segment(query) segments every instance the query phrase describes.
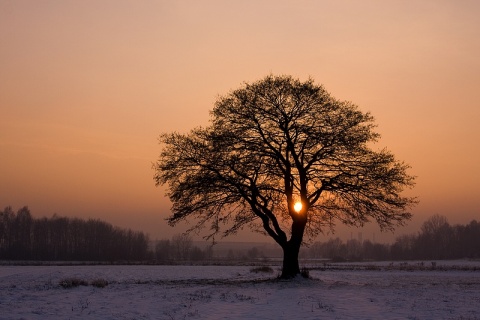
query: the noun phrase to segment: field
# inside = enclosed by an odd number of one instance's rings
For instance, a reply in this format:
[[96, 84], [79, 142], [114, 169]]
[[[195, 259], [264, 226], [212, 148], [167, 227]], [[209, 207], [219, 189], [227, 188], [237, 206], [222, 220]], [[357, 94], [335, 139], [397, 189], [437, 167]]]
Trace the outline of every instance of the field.
[[277, 280], [278, 266], [272, 266], [273, 272], [252, 272], [253, 267], [245, 266], [0, 266], [0, 319], [7, 319], [480, 319], [480, 262], [462, 261], [440, 262], [428, 262], [310, 265], [310, 279], [298, 278], [288, 281]]

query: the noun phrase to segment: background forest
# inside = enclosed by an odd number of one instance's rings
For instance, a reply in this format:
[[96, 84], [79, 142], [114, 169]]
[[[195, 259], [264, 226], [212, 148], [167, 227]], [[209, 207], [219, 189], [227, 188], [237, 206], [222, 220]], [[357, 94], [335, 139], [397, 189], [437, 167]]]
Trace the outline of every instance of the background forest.
[[[179, 234], [167, 239], [151, 241], [148, 235], [142, 232], [119, 228], [101, 220], [61, 217], [55, 214], [50, 218], [33, 218], [28, 207], [21, 208], [16, 212], [10, 207], [6, 207], [0, 214], [0, 260], [67, 261], [127, 262], [170, 263], [228, 260], [257, 261], [267, 261], [281, 256], [281, 250], [269, 250], [255, 244], [245, 246], [241, 249], [237, 248], [221, 251], [208, 244], [201, 245], [193, 240], [189, 235]], [[444, 216], [434, 215], [424, 222], [418, 234], [400, 235], [392, 244], [384, 244], [353, 238], [345, 242], [338, 238], [315, 242], [302, 248], [300, 252], [301, 259], [321, 259], [333, 261], [408, 260], [480, 259], [480, 223], [474, 220], [465, 225], [450, 225]]]

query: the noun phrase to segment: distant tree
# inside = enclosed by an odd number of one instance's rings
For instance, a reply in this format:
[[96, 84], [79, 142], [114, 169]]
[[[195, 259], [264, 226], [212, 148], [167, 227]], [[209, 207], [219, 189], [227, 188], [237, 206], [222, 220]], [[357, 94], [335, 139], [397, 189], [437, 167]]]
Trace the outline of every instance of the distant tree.
[[214, 254], [213, 250], [213, 246], [211, 245], [205, 248], [203, 252], [204, 252], [204, 258], [205, 260], [209, 260], [213, 259], [213, 254]]
[[195, 246], [193, 246], [190, 251], [189, 254], [189, 260], [196, 261], [200, 261], [205, 259], [205, 254], [199, 247]]
[[424, 234], [432, 235], [437, 233], [441, 231], [441, 229], [448, 225], [448, 221], [446, 217], [441, 215], [435, 214], [429, 218], [422, 224], [421, 229], [421, 233]]
[[323, 243], [319, 242], [315, 242], [309, 247], [307, 256], [310, 258], [318, 259], [319, 258], [324, 258], [323, 245]]
[[362, 244], [356, 239], [351, 239], [347, 241], [346, 245], [347, 255], [347, 259], [352, 260], [361, 260], [362, 256]]
[[15, 220], [15, 238], [14, 251], [17, 259], [27, 259], [31, 256], [32, 236], [31, 230], [32, 228], [33, 220], [29, 209], [25, 206], [18, 210]]
[[15, 237], [14, 232], [15, 232], [14, 228], [15, 214], [11, 206], [7, 206], [0, 214], [0, 258], [4, 258], [9, 256], [12, 252], [12, 243]]
[[175, 260], [188, 260], [190, 252], [193, 246], [193, 241], [191, 237], [187, 234], [177, 234], [172, 237], [171, 241], [171, 245], [173, 256]]
[[361, 245], [361, 259], [374, 260], [375, 260], [374, 245], [370, 240], [365, 240]]
[[331, 239], [326, 243], [323, 246], [325, 254], [324, 258], [329, 258], [334, 260], [345, 259], [346, 259], [347, 255], [347, 249], [345, 244], [337, 237], [338, 238], [332, 239]]
[[386, 260], [390, 259], [390, 246], [388, 245], [377, 243], [374, 244], [374, 249], [377, 256], [375, 259], [376, 260]]
[[418, 256], [417, 241], [417, 237], [412, 235], [402, 235], [397, 237], [395, 241], [391, 246], [390, 251], [392, 259], [396, 260], [413, 259]]
[[450, 248], [454, 240], [453, 237], [453, 231], [446, 217], [439, 215], [433, 215], [422, 224], [420, 233], [417, 239], [417, 249], [420, 253], [421, 257], [429, 259], [445, 259], [450, 256]]
[[[262, 229], [282, 247], [284, 255], [282, 277], [289, 278], [300, 273], [298, 257], [304, 234], [313, 237], [339, 222], [349, 225], [361, 225], [373, 219], [384, 229], [392, 229], [411, 217], [408, 208], [415, 203], [415, 199], [400, 195], [403, 190], [414, 185], [414, 177], [407, 174], [408, 165], [396, 160], [393, 154], [386, 150], [375, 151], [370, 147], [380, 136], [374, 130], [374, 118], [368, 113], [362, 113], [353, 103], [336, 100], [321, 86], [315, 85], [312, 79], [302, 83], [288, 76], [268, 76], [261, 81], [245, 85], [218, 99], [213, 110], [211, 125], [205, 128], [197, 128], [187, 134], [166, 133], [159, 136], [163, 148], [155, 167], [155, 180], [157, 185], [168, 184], [168, 196], [173, 204], [170, 225], [195, 216], [199, 220], [192, 229], [200, 228], [209, 222], [212, 236], [220, 232], [222, 223], [226, 228], [224, 235], [234, 233], [247, 224], [254, 229]], [[294, 205], [301, 202], [301, 208]]]
[[462, 232], [457, 233], [460, 235], [459, 243], [459, 251], [464, 253], [461, 257], [480, 258], [480, 223], [474, 220], [467, 225], [463, 228]]
[[[52, 245], [51, 241], [52, 241], [50, 226], [50, 221], [45, 217], [34, 220], [33, 231], [33, 246], [32, 259], [37, 260], [52, 260], [51, 251]], [[84, 256], [82, 256], [77, 259], [83, 260]]]
[[247, 258], [251, 260], [255, 260], [256, 259], [260, 256], [260, 252], [258, 248], [256, 247], [252, 247], [254, 248], [250, 248], [247, 252]]
[[167, 261], [171, 259], [171, 249], [170, 240], [166, 239], [162, 240], [159, 240], [156, 245], [155, 250], [156, 259], [160, 261]]

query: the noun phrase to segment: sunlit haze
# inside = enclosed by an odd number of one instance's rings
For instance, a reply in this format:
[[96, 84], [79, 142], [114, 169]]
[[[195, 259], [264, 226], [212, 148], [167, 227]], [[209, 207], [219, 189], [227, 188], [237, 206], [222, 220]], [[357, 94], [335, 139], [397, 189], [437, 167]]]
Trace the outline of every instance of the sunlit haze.
[[300, 212], [300, 211], [302, 208], [303, 207], [301, 202], [296, 202], [294, 205], [294, 209], [296, 212]]
[[[0, 207], [12, 206], [15, 210], [27, 204], [35, 217], [58, 215], [71, 217], [98, 218], [119, 226], [148, 232], [152, 239], [168, 238], [187, 229], [184, 224], [172, 229], [166, 222], [170, 207], [164, 188], [154, 187], [152, 164], [161, 152], [157, 139], [160, 133], [176, 131], [184, 133], [197, 126], [206, 126], [216, 98], [247, 82], [259, 80], [269, 74], [287, 74], [304, 81], [311, 77], [338, 99], [351, 101], [375, 117], [381, 137], [377, 147], [390, 149], [397, 158], [411, 165], [410, 173], [416, 176], [417, 186], [406, 194], [418, 196], [419, 204], [413, 209], [414, 219], [394, 233], [381, 233], [373, 224], [362, 230], [338, 226], [336, 235], [346, 238], [362, 236], [364, 240], [390, 241], [400, 234], [416, 233], [425, 219], [434, 214], [445, 215], [451, 224], [464, 223], [480, 218], [480, 124], [480, 1], [336, 1], [58, 1], [0, 1]], [[271, 239], [243, 230], [229, 241], [267, 241]], [[318, 238], [323, 241], [333, 235], [329, 234]]]

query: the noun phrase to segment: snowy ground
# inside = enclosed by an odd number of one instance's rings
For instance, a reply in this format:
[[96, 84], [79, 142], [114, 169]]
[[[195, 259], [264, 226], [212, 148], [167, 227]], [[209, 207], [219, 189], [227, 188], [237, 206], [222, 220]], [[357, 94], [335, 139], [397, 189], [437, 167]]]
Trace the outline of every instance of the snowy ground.
[[[309, 271], [312, 279], [299, 278], [289, 281], [275, 280], [279, 269], [275, 267], [274, 273], [253, 273], [248, 266], [0, 266], [0, 319], [328, 319], [480, 319], [480, 262], [437, 262], [435, 270], [430, 270], [429, 265], [411, 264], [422, 268], [394, 268], [390, 263], [361, 265], [338, 264], [333, 268], [322, 268]], [[71, 279], [84, 280], [88, 285], [64, 288], [59, 283]], [[108, 285], [102, 288], [93, 286], [92, 281], [99, 279], [108, 281]]]

